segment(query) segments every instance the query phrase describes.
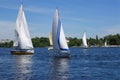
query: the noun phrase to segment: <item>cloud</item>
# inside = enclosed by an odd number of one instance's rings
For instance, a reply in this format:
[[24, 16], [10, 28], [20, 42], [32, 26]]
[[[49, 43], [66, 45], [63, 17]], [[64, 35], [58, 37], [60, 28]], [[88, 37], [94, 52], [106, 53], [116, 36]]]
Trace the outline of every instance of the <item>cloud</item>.
[[85, 19], [72, 17], [63, 17], [63, 19], [65, 19], [75, 21], [84, 21]]
[[96, 22], [96, 20], [90, 19], [81, 18], [79, 17], [80, 18], [72, 17], [68, 16], [70, 17], [62, 17], [62, 19], [64, 19], [76, 22], [81, 22], [90, 23], [93, 22], [91, 23]]
[[[47, 13], [49, 13], [55, 11], [53, 9], [49, 8], [44, 8], [46, 7], [42, 8], [41, 8], [33, 6], [26, 6], [24, 7], [25, 11], [33, 12], [34, 13], [44, 13], [42, 14]], [[13, 6], [0, 5], [0, 8], [10, 9], [14, 10], [18, 10], [20, 8]]]
[[53, 12], [53, 9], [47, 8], [41, 8], [30, 6], [28, 7], [26, 7], [25, 10], [30, 12], [37, 13], [48, 13]]
[[108, 27], [105, 31], [110, 34], [115, 34], [120, 33], [120, 25], [113, 25], [115, 26]]
[[0, 5], [0, 8], [10, 9], [15, 10], [17, 10], [17, 8], [13, 6], [12, 6]]
[[14, 33], [15, 23], [14, 22], [6, 21], [0, 21], [0, 39], [12, 39], [13, 41], [13, 35], [14, 37], [13, 31]]

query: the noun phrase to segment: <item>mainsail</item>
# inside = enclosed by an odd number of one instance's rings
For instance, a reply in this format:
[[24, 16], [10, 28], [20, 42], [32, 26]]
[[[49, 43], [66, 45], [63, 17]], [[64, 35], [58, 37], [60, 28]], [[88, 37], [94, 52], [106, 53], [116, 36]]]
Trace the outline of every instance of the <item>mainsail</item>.
[[69, 50], [65, 37], [62, 25], [61, 21], [60, 21], [58, 9], [56, 9], [53, 21], [52, 28], [52, 36], [53, 48], [59, 50], [63, 50], [68, 51]]
[[86, 33], [84, 32], [82, 40], [83, 44], [83, 48], [84, 46], [85, 48], [89, 46], [87, 44]]
[[107, 41], [105, 41], [104, 46], [107, 47]]
[[23, 7], [23, 5], [21, 5], [19, 11], [18, 16], [16, 22], [15, 34], [15, 38], [13, 46], [16, 47], [16, 46], [20, 49], [32, 49], [33, 47], [32, 43], [28, 29], [28, 27], [24, 12]]

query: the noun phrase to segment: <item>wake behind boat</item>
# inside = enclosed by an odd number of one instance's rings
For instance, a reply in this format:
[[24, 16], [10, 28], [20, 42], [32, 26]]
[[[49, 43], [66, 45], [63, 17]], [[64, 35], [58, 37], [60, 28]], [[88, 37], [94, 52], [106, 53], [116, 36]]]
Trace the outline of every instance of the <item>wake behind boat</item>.
[[23, 5], [21, 5], [20, 8], [16, 22], [15, 34], [15, 38], [13, 46], [14, 47], [12, 51], [11, 50], [11, 54], [19, 54], [17, 55], [24, 54], [33, 54], [34, 52], [33, 46], [30, 36], [28, 29], [27, 23], [23, 9]]
[[59, 14], [58, 9], [56, 9], [53, 21], [52, 28], [52, 36], [53, 48], [52, 52], [53, 51], [52, 55], [56, 57], [70, 57], [70, 53], [66, 40], [64, 32], [61, 21], [59, 17]]

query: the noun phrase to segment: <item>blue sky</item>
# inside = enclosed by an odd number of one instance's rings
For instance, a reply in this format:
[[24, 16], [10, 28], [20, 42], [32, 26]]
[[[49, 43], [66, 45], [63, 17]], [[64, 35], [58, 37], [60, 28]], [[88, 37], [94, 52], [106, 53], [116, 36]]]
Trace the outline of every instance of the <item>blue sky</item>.
[[21, 2], [24, 6], [25, 13], [29, 29], [31, 37], [41, 37], [43, 36], [48, 37], [50, 32], [52, 28], [52, 23], [53, 17], [56, 7], [57, 6], [58, 6], [60, 15], [64, 30], [66, 36], [69, 37], [76, 37], [81, 38], [83, 34], [84, 31], [85, 33], [86, 31], [88, 39], [90, 37], [95, 37], [97, 34], [99, 38], [109, 34], [113, 34], [120, 33], [120, 0], [0, 0], [0, 39], [14, 39], [14, 32], [16, 19], [18, 14], [18, 10], [21, 4]]

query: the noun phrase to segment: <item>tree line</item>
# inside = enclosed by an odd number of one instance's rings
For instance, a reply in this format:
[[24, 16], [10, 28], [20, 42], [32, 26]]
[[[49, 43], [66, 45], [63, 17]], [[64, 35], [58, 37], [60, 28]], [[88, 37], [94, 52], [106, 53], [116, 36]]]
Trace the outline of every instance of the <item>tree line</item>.
[[[120, 45], [120, 34], [117, 34], [113, 35], [108, 35], [102, 38], [98, 38], [97, 34], [95, 38], [91, 38], [91, 37], [87, 39], [87, 42], [89, 46], [103, 46], [105, 41], [106, 41], [108, 45]], [[49, 39], [46, 37], [34, 37], [36, 38], [32, 38], [32, 42], [34, 47], [45, 47], [50, 46]], [[69, 40], [68, 45], [69, 47], [76, 46], [81, 46], [82, 44], [82, 39], [81, 39], [75, 37], [73, 38], [71, 37], [66, 38]], [[0, 47], [9, 47], [7, 48], [12, 47], [13, 47], [13, 41], [9, 41], [11, 42], [0, 43]]]

